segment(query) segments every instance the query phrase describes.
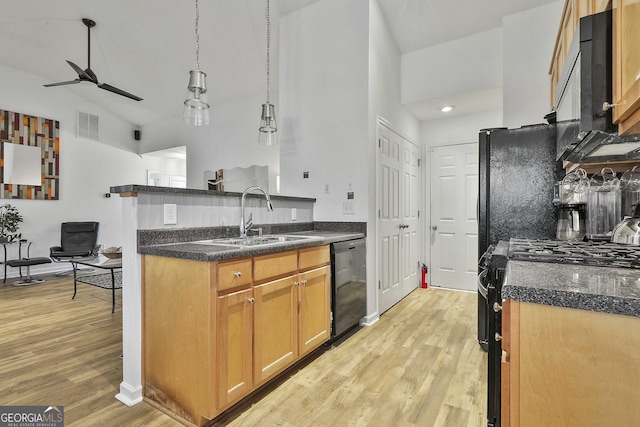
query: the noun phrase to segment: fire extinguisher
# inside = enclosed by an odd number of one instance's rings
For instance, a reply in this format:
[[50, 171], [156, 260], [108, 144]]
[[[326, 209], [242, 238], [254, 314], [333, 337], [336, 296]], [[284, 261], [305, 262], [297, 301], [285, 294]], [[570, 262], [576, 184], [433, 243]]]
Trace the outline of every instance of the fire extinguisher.
[[428, 270], [427, 266], [424, 264], [422, 264], [422, 270], [421, 268], [422, 274], [422, 285], [421, 283], [422, 288], [428, 288], [427, 276]]

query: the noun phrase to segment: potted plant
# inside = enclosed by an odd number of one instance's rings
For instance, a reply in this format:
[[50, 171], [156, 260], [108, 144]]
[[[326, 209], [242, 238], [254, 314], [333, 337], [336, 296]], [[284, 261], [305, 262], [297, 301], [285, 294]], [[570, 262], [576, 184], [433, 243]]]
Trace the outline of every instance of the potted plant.
[[23, 217], [20, 214], [17, 208], [10, 204], [5, 204], [0, 207], [0, 244], [10, 242], [14, 238], [13, 234], [19, 229], [19, 224], [23, 221]]

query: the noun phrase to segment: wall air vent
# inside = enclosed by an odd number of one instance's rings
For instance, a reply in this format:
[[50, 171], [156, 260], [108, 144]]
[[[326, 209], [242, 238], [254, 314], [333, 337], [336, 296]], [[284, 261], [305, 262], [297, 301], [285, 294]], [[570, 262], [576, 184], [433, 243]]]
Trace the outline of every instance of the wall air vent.
[[99, 116], [79, 111], [78, 110], [77, 119], [77, 137], [85, 138], [97, 141], [99, 141]]

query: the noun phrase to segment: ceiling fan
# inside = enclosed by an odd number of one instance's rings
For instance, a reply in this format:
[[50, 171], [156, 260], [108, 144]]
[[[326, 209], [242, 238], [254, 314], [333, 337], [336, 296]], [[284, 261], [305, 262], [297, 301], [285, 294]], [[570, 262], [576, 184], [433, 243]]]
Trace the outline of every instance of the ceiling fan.
[[94, 83], [100, 88], [137, 101], [141, 101], [142, 98], [115, 87], [108, 84], [99, 82], [95, 73], [91, 70], [90, 65], [91, 43], [91, 39], [90, 30], [96, 25], [95, 21], [87, 18], [83, 18], [82, 21], [88, 29], [88, 56], [87, 67], [84, 71], [76, 64], [68, 60], [66, 61], [74, 70], [78, 74], [78, 78], [74, 80], [43, 85], [46, 87], [60, 86], [80, 83], [84, 81]]

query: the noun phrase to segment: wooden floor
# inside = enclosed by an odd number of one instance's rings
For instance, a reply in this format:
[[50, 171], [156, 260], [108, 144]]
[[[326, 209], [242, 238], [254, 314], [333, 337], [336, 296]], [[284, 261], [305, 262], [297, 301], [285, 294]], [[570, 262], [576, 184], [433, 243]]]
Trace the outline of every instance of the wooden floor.
[[[376, 326], [363, 328], [343, 343], [326, 351], [248, 409], [234, 412], [214, 425], [223, 426], [407, 426], [486, 426], [486, 355], [476, 343], [476, 294], [431, 288], [418, 289], [382, 316]], [[129, 408], [115, 399], [122, 377], [120, 291], [117, 292], [116, 313], [111, 315], [110, 291], [79, 283], [78, 295], [72, 300], [72, 279], [49, 278], [44, 284], [18, 287], [0, 283], [0, 405], [63, 405], [66, 426], [172, 426], [181, 425], [144, 402]]]

